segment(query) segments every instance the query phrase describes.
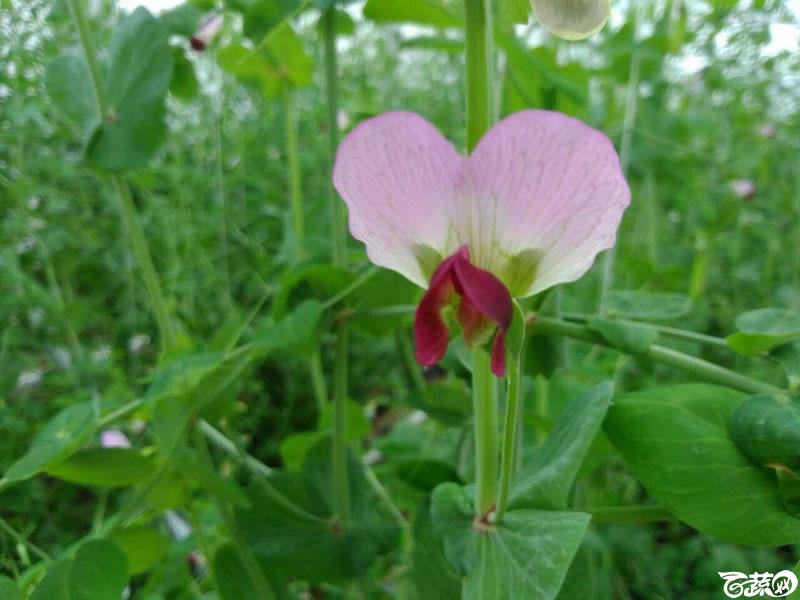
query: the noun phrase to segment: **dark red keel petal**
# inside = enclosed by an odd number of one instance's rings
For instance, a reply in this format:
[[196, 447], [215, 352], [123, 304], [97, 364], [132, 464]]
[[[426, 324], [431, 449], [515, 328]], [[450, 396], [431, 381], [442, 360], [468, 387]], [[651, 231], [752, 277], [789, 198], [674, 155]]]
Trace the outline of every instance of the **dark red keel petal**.
[[441, 360], [446, 352], [449, 340], [449, 331], [441, 315], [441, 309], [448, 301], [451, 295], [456, 293], [452, 275], [452, 264], [455, 259], [455, 254], [442, 262], [433, 273], [430, 286], [417, 307], [414, 325], [415, 351], [415, 359], [424, 366], [433, 366]]
[[498, 377], [504, 377], [506, 373], [505, 348], [505, 331], [501, 330], [496, 335], [492, 346], [491, 359], [491, 368], [493, 373]]
[[442, 262], [433, 274], [429, 288], [417, 308], [414, 326], [417, 361], [426, 366], [432, 366], [441, 360], [446, 352], [449, 339], [449, 331], [441, 315], [441, 310], [456, 294], [461, 299], [456, 316], [463, 329], [466, 341], [471, 344], [480, 339], [480, 334], [491, 322], [498, 327], [492, 349], [492, 370], [499, 377], [505, 376], [505, 333], [510, 325], [513, 312], [511, 297], [503, 283], [492, 274], [476, 267], [471, 264], [467, 246], [462, 246], [457, 252]]

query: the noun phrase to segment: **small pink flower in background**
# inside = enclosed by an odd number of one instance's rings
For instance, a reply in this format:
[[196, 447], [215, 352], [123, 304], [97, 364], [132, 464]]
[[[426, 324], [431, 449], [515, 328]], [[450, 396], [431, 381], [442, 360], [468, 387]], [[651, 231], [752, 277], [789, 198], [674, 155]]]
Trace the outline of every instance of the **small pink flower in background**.
[[757, 189], [753, 181], [749, 179], [738, 179], [730, 182], [729, 184], [732, 191], [739, 198], [745, 200], [752, 200], [756, 194]]
[[759, 135], [763, 138], [768, 139], [775, 137], [777, 130], [775, 124], [770, 122], [768, 122], [760, 125], [757, 130]]
[[220, 31], [223, 23], [223, 18], [221, 14], [216, 14], [208, 17], [201, 23], [197, 31], [190, 39], [190, 43], [192, 48], [197, 51], [204, 51]]
[[101, 433], [101, 446], [104, 448], [131, 448], [131, 445], [126, 435], [118, 430], [106, 430]]
[[333, 174], [334, 185], [349, 208], [350, 231], [356, 239], [364, 242], [371, 262], [399, 273], [427, 290], [417, 310], [415, 321], [416, 357], [426, 367], [437, 363], [445, 355], [450, 335], [441, 310], [450, 305], [468, 343], [481, 344], [495, 338], [492, 347], [492, 369], [500, 377], [505, 371], [503, 336], [512, 319], [511, 297], [523, 298], [581, 277], [592, 265], [598, 253], [613, 246], [622, 215], [631, 197], [613, 145], [602, 133], [577, 120], [555, 112], [529, 110], [513, 114], [491, 128], [469, 157], [460, 154], [431, 124], [415, 113], [391, 112], [361, 123], [341, 142]]

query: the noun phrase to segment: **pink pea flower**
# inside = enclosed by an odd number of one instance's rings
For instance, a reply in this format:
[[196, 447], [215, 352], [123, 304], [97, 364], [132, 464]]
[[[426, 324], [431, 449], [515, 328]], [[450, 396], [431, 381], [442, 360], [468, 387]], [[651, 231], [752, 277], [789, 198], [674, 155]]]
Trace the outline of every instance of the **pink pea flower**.
[[131, 448], [131, 445], [126, 435], [118, 430], [109, 429], [111, 430], [106, 430], [101, 433], [101, 446], [104, 448]]
[[749, 179], [738, 179], [730, 182], [729, 185], [734, 194], [740, 199], [748, 201], [753, 199], [756, 194], [757, 189], [754, 182]]
[[528, 110], [513, 114], [490, 129], [469, 157], [458, 153], [433, 125], [415, 113], [390, 112], [361, 123], [341, 142], [333, 172], [333, 183], [348, 207], [351, 235], [365, 243], [369, 259], [377, 265], [394, 270], [427, 290], [416, 311], [414, 329], [417, 361], [428, 367], [442, 360], [451, 336], [441, 310], [450, 305], [469, 345], [482, 344], [493, 339], [492, 368], [497, 377], [505, 374], [504, 335], [512, 320], [512, 297], [523, 298], [581, 277], [591, 267], [598, 253], [613, 246], [621, 217], [630, 200], [630, 191], [621, 170], [618, 156], [607, 136], [577, 120], [555, 112]]

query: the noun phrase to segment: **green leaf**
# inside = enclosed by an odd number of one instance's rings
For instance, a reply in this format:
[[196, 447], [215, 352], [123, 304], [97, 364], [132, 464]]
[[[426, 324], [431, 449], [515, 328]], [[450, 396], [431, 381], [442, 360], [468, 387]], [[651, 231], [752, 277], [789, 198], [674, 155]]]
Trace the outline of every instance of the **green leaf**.
[[70, 567], [67, 585], [70, 600], [119, 600], [128, 582], [128, 568], [126, 556], [122, 550], [111, 542], [99, 540], [85, 542], [77, 551]]
[[299, 0], [257, 0], [250, 4], [244, 15], [244, 34], [255, 42], [261, 42], [264, 37], [272, 33], [279, 27], [286, 24], [287, 20], [304, 4]]
[[236, 507], [249, 507], [249, 499], [245, 493], [235, 481], [223, 477], [215, 470], [209, 467], [187, 450], [181, 452], [175, 463], [180, 465], [181, 473], [194, 481], [207, 491], [222, 498], [227, 502]]
[[185, 101], [190, 100], [196, 96], [198, 91], [199, 87], [193, 64], [187, 57], [185, 51], [181, 48], [175, 48], [173, 52], [174, 62], [172, 77], [170, 85], [170, 92], [175, 96]]
[[684, 295], [672, 293], [660, 293], [637, 291], [614, 291], [608, 294], [606, 304], [606, 310], [608, 314], [631, 319], [652, 320], [668, 320], [681, 317], [688, 313], [691, 307], [691, 301]]
[[788, 388], [792, 391], [800, 390], [800, 342], [792, 342], [776, 348], [770, 353], [770, 357], [779, 362], [783, 368], [789, 384]]
[[268, 57], [264, 55], [263, 51], [250, 49], [238, 44], [232, 44], [221, 48], [217, 52], [217, 57], [220, 67], [233, 75], [240, 80], [255, 85], [260, 90], [264, 97], [269, 99], [276, 98], [280, 93], [281, 78], [275, 67]]
[[212, 567], [222, 600], [261, 600], [258, 594], [253, 588], [250, 576], [242, 562], [234, 546], [230, 543], [225, 543], [220, 546], [214, 555]]
[[598, 333], [612, 345], [626, 353], [638, 354], [646, 352], [656, 341], [658, 336], [657, 331], [642, 325], [601, 317], [593, 317], [586, 322], [588, 328]]
[[268, 479], [269, 488], [257, 479], [250, 493], [252, 508], [237, 511], [237, 518], [246, 538], [260, 560], [290, 577], [310, 581], [339, 582], [363, 574], [377, 555], [393, 545], [398, 533], [396, 527], [383, 522], [375, 508], [375, 503], [366, 481], [361, 462], [353, 454], [349, 455], [348, 473], [350, 486], [351, 524], [344, 532], [333, 519], [333, 484], [331, 472], [331, 439], [327, 437], [308, 452], [302, 473], [277, 472]]
[[433, 492], [432, 511], [434, 527], [444, 540], [445, 554], [456, 569], [464, 578], [462, 598], [469, 600], [494, 600], [500, 598], [533, 598], [544, 600], [555, 598], [588, 526], [590, 516], [583, 513], [521, 509], [508, 511], [500, 524], [475, 524], [472, 512], [472, 500], [466, 489], [452, 483], [444, 483]]
[[530, 0], [499, 0], [496, 5], [497, 15], [497, 23], [501, 28], [510, 29], [517, 24], [527, 24], [531, 10], [531, 4]]
[[737, 332], [729, 336], [726, 340], [730, 347], [740, 353], [748, 355], [756, 355], [786, 343], [800, 336], [800, 313], [791, 310], [778, 308], [765, 308], [748, 312], [738, 316], [735, 322]]
[[427, 413], [432, 417], [444, 424], [457, 426], [462, 424], [471, 416], [471, 392], [464, 380], [454, 377], [446, 379], [433, 382], [425, 386], [423, 390], [411, 393], [408, 398], [409, 404]]
[[3, 479], [8, 482], [20, 481], [33, 476], [57, 464], [76, 452], [90, 439], [94, 432], [94, 413], [91, 403], [86, 402], [73, 405], [61, 411], [36, 435], [28, 452], [10, 466]]
[[4, 600], [23, 600], [23, 597], [16, 583], [12, 580], [0, 574], [0, 597]]
[[173, 55], [164, 26], [145, 9], [140, 6], [121, 22], [111, 41], [109, 70], [105, 83], [105, 92], [109, 112], [95, 131], [87, 149], [87, 156], [97, 165], [113, 172], [143, 167], [161, 144], [166, 133], [164, 100], [172, 77]]
[[56, 562], [51, 565], [42, 579], [35, 588], [31, 596], [31, 600], [71, 600], [68, 589], [69, 576], [72, 563], [72, 559], [63, 559]]
[[299, 87], [307, 85], [311, 82], [313, 71], [313, 59], [305, 50], [302, 40], [288, 23], [284, 23], [273, 31], [268, 41], [264, 47], [265, 52], [271, 57], [273, 65], [281, 76], [293, 85]]
[[45, 470], [50, 475], [74, 483], [91, 486], [120, 487], [138, 484], [155, 475], [156, 470], [152, 460], [137, 450], [125, 448], [91, 448], [79, 452], [59, 463]]
[[363, 11], [364, 16], [378, 23], [406, 23], [444, 28], [451, 27], [460, 27], [463, 20], [460, 12], [456, 12], [456, 5], [435, 0], [405, 0], [401, 2], [394, 0], [368, 0]]
[[204, 15], [203, 11], [199, 7], [189, 0], [174, 8], [162, 12], [159, 19], [168, 35], [174, 35], [188, 37], [192, 36], [197, 30]]
[[751, 545], [782, 545], [800, 542], [800, 521], [785, 512], [773, 472], [749, 462], [738, 450], [727, 434], [727, 423], [733, 410], [743, 400], [743, 395], [730, 389], [701, 384], [688, 384], [636, 392], [617, 398], [606, 419], [605, 430], [635, 476], [659, 502], [684, 522], [705, 533], [733, 543]]
[[78, 128], [81, 140], [84, 145], [88, 144], [92, 134], [100, 123], [100, 115], [92, 89], [89, 68], [83, 56], [73, 49], [67, 49], [47, 62], [45, 74], [45, 82], [46, 90], [58, 109], [68, 117]]
[[305, 356], [317, 347], [317, 331], [322, 315], [322, 304], [315, 300], [308, 300], [300, 305], [287, 316], [256, 334], [252, 341], [255, 351], [261, 355], [265, 355], [277, 350], [295, 352]]
[[579, 40], [587, 38], [602, 29], [609, 17], [611, 12], [610, 0], [533, 0], [533, 11], [542, 26], [556, 36], [569, 40]]
[[511, 492], [509, 506], [516, 508], [562, 509], [566, 507], [570, 490], [586, 454], [601, 425], [610, 404], [613, 393], [613, 384], [603, 383], [591, 389], [569, 404], [556, 422], [551, 432], [531, 462], [525, 465], [515, 477]]
[[123, 529], [116, 529], [107, 539], [123, 551], [126, 556], [129, 574], [133, 576], [147, 571], [161, 560], [167, 554], [171, 543], [169, 538], [159, 531], [146, 527], [132, 527]]
[[728, 423], [728, 429], [731, 439], [744, 456], [758, 465], [774, 468], [782, 467], [791, 470], [800, 469], [800, 399], [779, 395], [760, 394], [747, 398], [733, 410]]
[[440, 600], [460, 597], [461, 587], [460, 578], [449, 562], [444, 553], [442, 540], [435, 535], [430, 512], [429, 500], [425, 500], [417, 514], [414, 524], [414, 545], [411, 569], [409, 578], [415, 588], [419, 600]]

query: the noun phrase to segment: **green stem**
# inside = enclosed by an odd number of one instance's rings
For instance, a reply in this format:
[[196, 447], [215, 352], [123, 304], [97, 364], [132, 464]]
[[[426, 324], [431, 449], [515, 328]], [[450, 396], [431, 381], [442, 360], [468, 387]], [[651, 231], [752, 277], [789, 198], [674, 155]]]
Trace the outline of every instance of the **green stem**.
[[344, 319], [339, 325], [337, 335], [336, 360], [334, 370], [334, 408], [332, 462], [336, 508], [336, 512], [343, 529], [349, 525], [350, 515], [350, 508], [347, 445], [346, 417], [347, 375], [347, 352], [348, 338], [347, 323]]
[[677, 519], [667, 509], [661, 506], [632, 506], [630, 507], [598, 507], [582, 509], [582, 511], [591, 514], [593, 523], [619, 523], [671, 521]]
[[320, 348], [318, 346], [309, 358], [309, 369], [318, 417], [322, 415], [325, 407], [328, 402], [328, 393], [322, 363]]
[[466, 129], [467, 151], [471, 152], [481, 138], [491, 126], [493, 114], [492, 108], [491, 65], [491, 13], [490, 0], [464, 0], [465, 18], [466, 80]]
[[504, 425], [499, 492], [494, 522], [500, 522], [504, 515], [510, 492], [512, 476], [515, 466], [515, 458], [517, 446], [517, 435], [519, 428], [519, 417], [520, 413], [519, 406], [521, 372], [518, 359], [509, 360], [507, 379], [507, 398]]
[[[336, 42], [336, 9], [332, 7], [324, 11], [323, 18], [325, 53], [325, 63], [327, 98], [329, 146], [330, 165], [332, 170], [338, 145], [338, 84]], [[330, 192], [330, 208], [332, 255], [334, 266], [346, 266], [346, 239], [343, 209], [343, 203], [339, 201], [336, 193], [331, 185]]]
[[[707, 381], [754, 394], [761, 393], [784, 393], [782, 389], [753, 379], [712, 363], [663, 346], [653, 345], [639, 355], [660, 363], [675, 367], [698, 376]], [[621, 352], [626, 351], [615, 347], [603, 337], [584, 326], [553, 318], [538, 316], [530, 326], [530, 330], [542, 334], [568, 337], [599, 345], [611, 347]]]
[[176, 336], [172, 323], [166, 301], [147, 243], [127, 182], [119, 175], [113, 175], [112, 179], [117, 190], [122, 208], [124, 222], [129, 235], [132, 249], [150, 300], [151, 308], [155, 316], [161, 337], [162, 345], [167, 349], [175, 347], [176, 341]]
[[292, 221], [292, 227], [298, 256], [302, 256], [304, 250], [305, 228], [302, 193], [298, 137], [298, 120], [294, 90], [287, 85], [283, 85], [283, 101], [284, 129], [287, 158], [290, 202]]
[[495, 506], [497, 498], [498, 450], [497, 398], [497, 387], [491, 369], [491, 360], [489, 354], [482, 347], [476, 347], [472, 353], [473, 420], [474, 425], [476, 481], [475, 498], [475, 514], [480, 518], [486, 517]]
[[[121, 203], [123, 219], [130, 238], [132, 248], [149, 296], [152, 309], [156, 318], [162, 340], [162, 344], [168, 348], [174, 346], [175, 336], [166, 303], [138, 216], [128, 185], [120, 175], [111, 175]], [[68, 0], [73, 21], [78, 31], [84, 56], [89, 68], [92, 88], [100, 115], [104, 118], [110, 113], [106, 100], [97, 55], [90, 32], [88, 20], [82, 0]]]
[[29, 549], [41, 559], [48, 562], [52, 561], [52, 558], [44, 551], [39, 548], [34, 544], [26, 539], [23, 535], [18, 532], [1, 517], [0, 518], [0, 529], [6, 532], [18, 545], [26, 547]]
[[[213, 493], [224, 525], [252, 583], [256, 597], [260, 600], [270, 600], [276, 598], [272, 588], [254, 554], [244, 538], [232, 510], [225, 499]], [[194, 427], [194, 434], [195, 448], [202, 462], [212, 471], [216, 470], [207, 445], [204, 434], [200, 427]]]

